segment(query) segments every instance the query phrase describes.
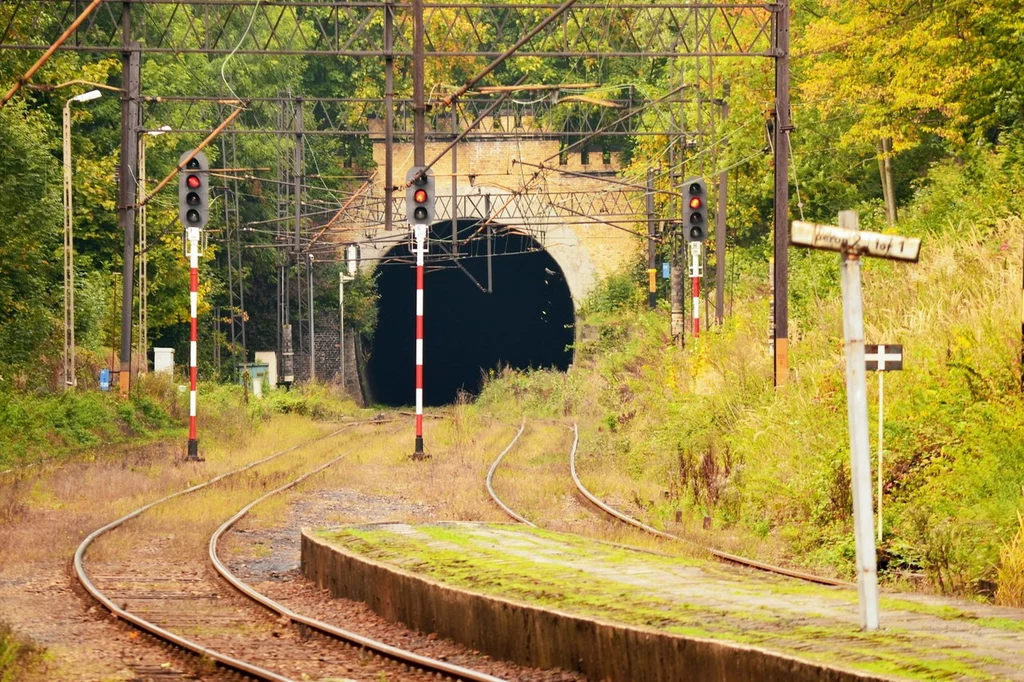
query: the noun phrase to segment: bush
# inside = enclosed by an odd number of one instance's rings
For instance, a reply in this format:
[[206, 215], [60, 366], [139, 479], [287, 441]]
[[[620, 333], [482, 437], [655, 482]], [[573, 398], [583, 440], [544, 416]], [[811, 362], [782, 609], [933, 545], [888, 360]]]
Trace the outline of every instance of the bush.
[[131, 438], [146, 438], [174, 424], [169, 405], [163, 404], [145, 392], [146, 381], [141, 381], [139, 390], [129, 401], [122, 401], [115, 394], [81, 390], [67, 391], [57, 394], [10, 391], [0, 392], [0, 469], [27, 464], [33, 461], [60, 455], [85, 447], [118, 442]]

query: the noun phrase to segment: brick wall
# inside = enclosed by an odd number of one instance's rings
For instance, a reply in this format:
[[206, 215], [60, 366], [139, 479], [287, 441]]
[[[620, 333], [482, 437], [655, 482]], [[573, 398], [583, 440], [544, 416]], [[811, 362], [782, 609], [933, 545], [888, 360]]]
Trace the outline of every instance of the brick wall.
[[[555, 139], [505, 139], [458, 144], [459, 194], [481, 193], [506, 194], [519, 189], [536, 169], [512, 161], [519, 160], [537, 164], [554, 165], [565, 170], [610, 175], [619, 169], [619, 156], [617, 152], [612, 153], [609, 164], [605, 164], [600, 150], [590, 151], [588, 164], [583, 164], [580, 151], [568, 152], [565, 165], [559, 165], [559, 141]], [[571, 225], [572, 239], [568, 240], [557, 224], [538, 227], [541, 232], [556, 232], [561, 247], [549, 250], [570, 281], [578, 281], [573, 293], [578, 303], [598, 279], [608, 275], [636, 257], [643, 245], [638, 239], [614, 227], [595, 221]], [[585, 178], [549, 172], [534, 187], [554, 192], [571, 191], [594, 194], [614, 187], [597, 177]], [[401, 184], [412, 164], [412, 146], [406, 142], [394, 145], [394, 177], [396, 184]], [[438, 196], [451, 195], [452, 167], [450, 153], [433, 167]], [[382, 142], [374, 142], [374, 157], [379, 169], [375, 180], [374, 195], [383, 196], [385, 150]], [[444, 149], [447, 143], [427, 143], [425, 158], [431, 160]], [[609, 216], [606, 220], [622, 222], [622, 218]], [[495, 209], [502, 202], [495, 201]]]
[[[336, 311], [332, 311], [328, 314], [316, 315], [314, 322], [316, 361], [316, 377], [319, 382], [340, 383], [339, 324]], [[345, 372], [345, 388], [354, 395], [359, 395], [358, 365], [355, 346], [357, 341], [355, 332], [346, 328], [345, 343], [346, 349]], [[309, 380], [309, 353], [306, 347], [299, 349], [297, 326], [293, 324], [293, 342], [295, 350], [294, 376], [299, 383]], [[303, 332], [303, 340], [307, 342], [305, 326]]]

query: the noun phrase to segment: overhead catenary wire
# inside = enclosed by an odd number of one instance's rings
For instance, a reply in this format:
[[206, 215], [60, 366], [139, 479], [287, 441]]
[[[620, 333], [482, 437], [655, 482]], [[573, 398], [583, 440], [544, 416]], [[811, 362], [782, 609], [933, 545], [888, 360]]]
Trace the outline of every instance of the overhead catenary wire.
[[225, 75], [225, 66], [229, 63], [241, 46], [247, 37], [250, 31], [257, 12], [259, 9], [261, 0], [256, 0], [247, 25], [241, 37], [234, 47], [221, 64], [220, 69], [220, 73], [221, 79], [228, 91], [238, 100], [238, 96], [228, 82]]

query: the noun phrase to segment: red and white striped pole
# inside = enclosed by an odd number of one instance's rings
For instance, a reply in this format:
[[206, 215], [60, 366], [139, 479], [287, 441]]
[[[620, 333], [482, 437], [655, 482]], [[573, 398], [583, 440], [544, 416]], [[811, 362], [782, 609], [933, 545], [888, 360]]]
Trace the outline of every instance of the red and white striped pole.
[[416, 367], [415, 376], [416, 380], [415, 397], [416, 405], [415, 428], [416, 432], [413, 459], [425, 459], [423, 440], [423, 348], [424, 326], [423, 320], [424, 306], [424, 259], [426, 248], [426, 238], [427, 226], [423, 224], [414, 224], [413, 229], [415, 241], [416, 267], [416, 330], [415, 353]]
[[699, 338], [700, 326], [700, 290], [701, 268], [702, 242], [695, 241], [690, 243], [690, 254], [691, 258], [690, 273], [692, 288], [692, 311], [693, 333], [694, 339]]
[[201, 230], [197, 228], [187, 228], [188, 253], [190, 264], [190, 314], [191, 318], [190, 341], [190, 363], [189, 428], [187, 461], [202, 461], [198, 454], [198, 447], [196, 421], [197, 391], [197, 340], [198, 268]]

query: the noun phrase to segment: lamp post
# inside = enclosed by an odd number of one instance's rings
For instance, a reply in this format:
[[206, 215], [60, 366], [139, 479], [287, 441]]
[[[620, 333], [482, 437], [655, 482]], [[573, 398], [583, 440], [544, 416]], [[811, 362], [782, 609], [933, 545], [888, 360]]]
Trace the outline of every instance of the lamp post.
[[[147, 208], [144, 203], [137, 210], [139, 225], [139, 233], [138, 252], [139, 256], [138, 275], [139, 308], [138, 313], [138, 354], [142, 357], [139, 373], [146, 367], [146, 358], [148, 347], [148, 279]], [[138, 179], [138, 196], [146, 197], [146, 138], [159, 136], [172, 130], [170, 126], [164, 125], [155, 130], [150, 130], [141, 135], [139, 140]]]
[[73, 202], [71, 148], [70, 134], [71, 130], [71, 118], [70, 107], [72, 102], [86, 102], [99, 98], [102, 93], [97, 88], [66, 100], [63, 110], [63, 197], [64, 219], [64, 333], [63, 376], [66, 388], [77, 385], [75, 370], [75, 329], [73, 222]]
[[339, 316], [340, 380], [343, 391], [345, 388], [345, 349], [344, 316], [344, 284], [355, 279], [358, 270], [359, 256], [359, 247], [355, 244], [349, 244], [346, 248], [346, 255], [347, 275], [344, 270], [339, 271]]

